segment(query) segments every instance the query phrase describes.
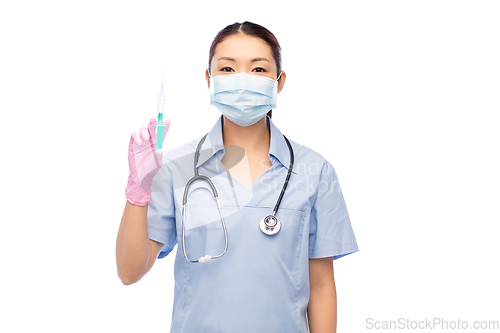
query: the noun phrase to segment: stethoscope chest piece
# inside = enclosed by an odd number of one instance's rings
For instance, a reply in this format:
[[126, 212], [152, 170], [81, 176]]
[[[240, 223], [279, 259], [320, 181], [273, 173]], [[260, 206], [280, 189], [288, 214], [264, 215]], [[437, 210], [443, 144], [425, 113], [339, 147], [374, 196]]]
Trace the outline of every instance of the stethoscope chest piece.
[[261, 219], [259, 225], [262, 232], [268, 235], [275, 235], [281, 228], [281, 223], [277, 217], [273, 215], [267, 215]]

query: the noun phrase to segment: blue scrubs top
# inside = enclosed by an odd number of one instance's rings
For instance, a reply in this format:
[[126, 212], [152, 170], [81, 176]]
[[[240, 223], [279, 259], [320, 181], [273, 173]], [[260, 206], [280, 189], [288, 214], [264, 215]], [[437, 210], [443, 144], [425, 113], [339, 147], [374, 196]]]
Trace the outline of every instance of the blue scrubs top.
[[[281, 231], [274, 235], [266, 235], [259, 229], [259, 221], [265, 216], [272, 213], [287, 175], [290, 159], [290, 152], [281, 132], [266, 114], [266, 122], [270, 132], [270, 149], [268, 154], [273, 166], [262, 174], [247, 188], [233, 178], [221, 162], [225, 151], [222, 135], [223, 118], [221, 114], [202, 145], [198, 165], [200, 174], [210, 178], [217, 189], [227, 231], [228, 247], [224, 256], [202, 263], [189, 263], [184, 256], [182, 246], [182, 206], [185, 184], [194, 174], [194, 153], [201, 137], [165, 153], [162, 168], [154, 178], [151, 202], [148, 206], [147, 223], [149, 238], [165, 245], [157, 258], [164, 258], [178, 244], [174, 266], [175, 288], [171, 332], [280, 332], [308, 333], [306, 313], [310, 292], [308, 263], [310, 258], [333, 257], [334, 260], [357, 251], [358, 247], [335, 170], [329, 162], [317, 152], [288, 138], [294, 150], [294, 165], [290, 179], [276, 215], [282, 223]], [[185, 227], [185, 249], [189, 260], [196, 260], [207, 254], [214, 256], [223, 253], [225, 246], [224, 233], [217, 206], [208, 182], [196, 181], [189, 187]]]

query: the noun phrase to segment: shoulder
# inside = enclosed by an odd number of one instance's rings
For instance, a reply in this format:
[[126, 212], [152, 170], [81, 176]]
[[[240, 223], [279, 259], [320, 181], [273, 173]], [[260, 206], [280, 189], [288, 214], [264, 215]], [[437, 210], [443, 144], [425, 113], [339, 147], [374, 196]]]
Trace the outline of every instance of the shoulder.
[[325, 157], [315, 150], [305, 145], [299, 143], [293, 140], [289, 139], [291, 145], [294, 151], [294, 167], [297, 167], [298, 170], [310, 174], [325, 174], [334, 170], [332, 165]]
[[185, 184], [193, 175], [194, 160], [193, 160], [196, 147], [201, 137], [164, 152], [162, 159], [162, 164], [161, 168], [155, 176], [153, 187], [155, 192], [169, 192], [169, 186], [178, 186], [175, 184]]
[[194, 139], [175, 148], [173, 148], [164, 153], [163, 158], [164, 163], [170, 162], [185, 158], [192, 158], [197, 146], [199, 142], [203, 136]]

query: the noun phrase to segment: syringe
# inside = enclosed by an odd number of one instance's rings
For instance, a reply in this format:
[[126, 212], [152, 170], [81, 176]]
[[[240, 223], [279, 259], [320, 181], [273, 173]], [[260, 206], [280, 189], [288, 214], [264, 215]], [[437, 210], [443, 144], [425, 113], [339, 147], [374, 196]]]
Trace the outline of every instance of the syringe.
[[165, 97], [163, 87], [163, 78], [162, 80], [162, 84], [160, 93], [158, 96], [158, 107], [157, 111], [158, 111], [157, 132], [157, 149], [162, 149], [163, 139], [163, 115], [164, 111]]

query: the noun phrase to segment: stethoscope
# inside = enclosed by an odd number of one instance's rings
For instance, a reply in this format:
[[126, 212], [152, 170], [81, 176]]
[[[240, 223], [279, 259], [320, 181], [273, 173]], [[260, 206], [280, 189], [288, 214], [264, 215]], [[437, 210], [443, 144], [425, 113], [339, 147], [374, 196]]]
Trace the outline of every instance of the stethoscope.
[[[213, 183], [207, 176], [199, 175], [197, 166], [200, 148], [208, 133], [199, 141], [194, 157], [194, 170], [195, 176], [188, 181], [186, 185], [183, 197], [182, 220], [182, 243], [184, 256], [189, 262], [194, 263], [198, 262], [203, 263], [212, 259], [219, 258], [226, 253], [228, 243], [227, 232], [218, 197], [217, 191]], [[185, 216], [189, 186], [196, 180], [204, 180], [208, 182], [212, 190], [214, 198], [215, 198], [222, 223], [225, 237], [225, 247], [224, 252], [216, 256], [205, 255], [197, 260], [193, 261], [187, 257], [185, 249], [185, 240], [184, 236], [185, 230]], [[289, 180], [293, 168], [294, 158], [293, 148], [287, 138], [283, 135], [284, 138], [288, 146], [290, 153], [290, 163], [287, 176], [282, 188], [280, 195], [275, 206], [272, 214], [264, 216], [259, 222], [259, 226], [262, 232], [267, 235], [275, 235], [281, 228], [281, 223], [277, 217], [275, 216], [277, 212]]]

